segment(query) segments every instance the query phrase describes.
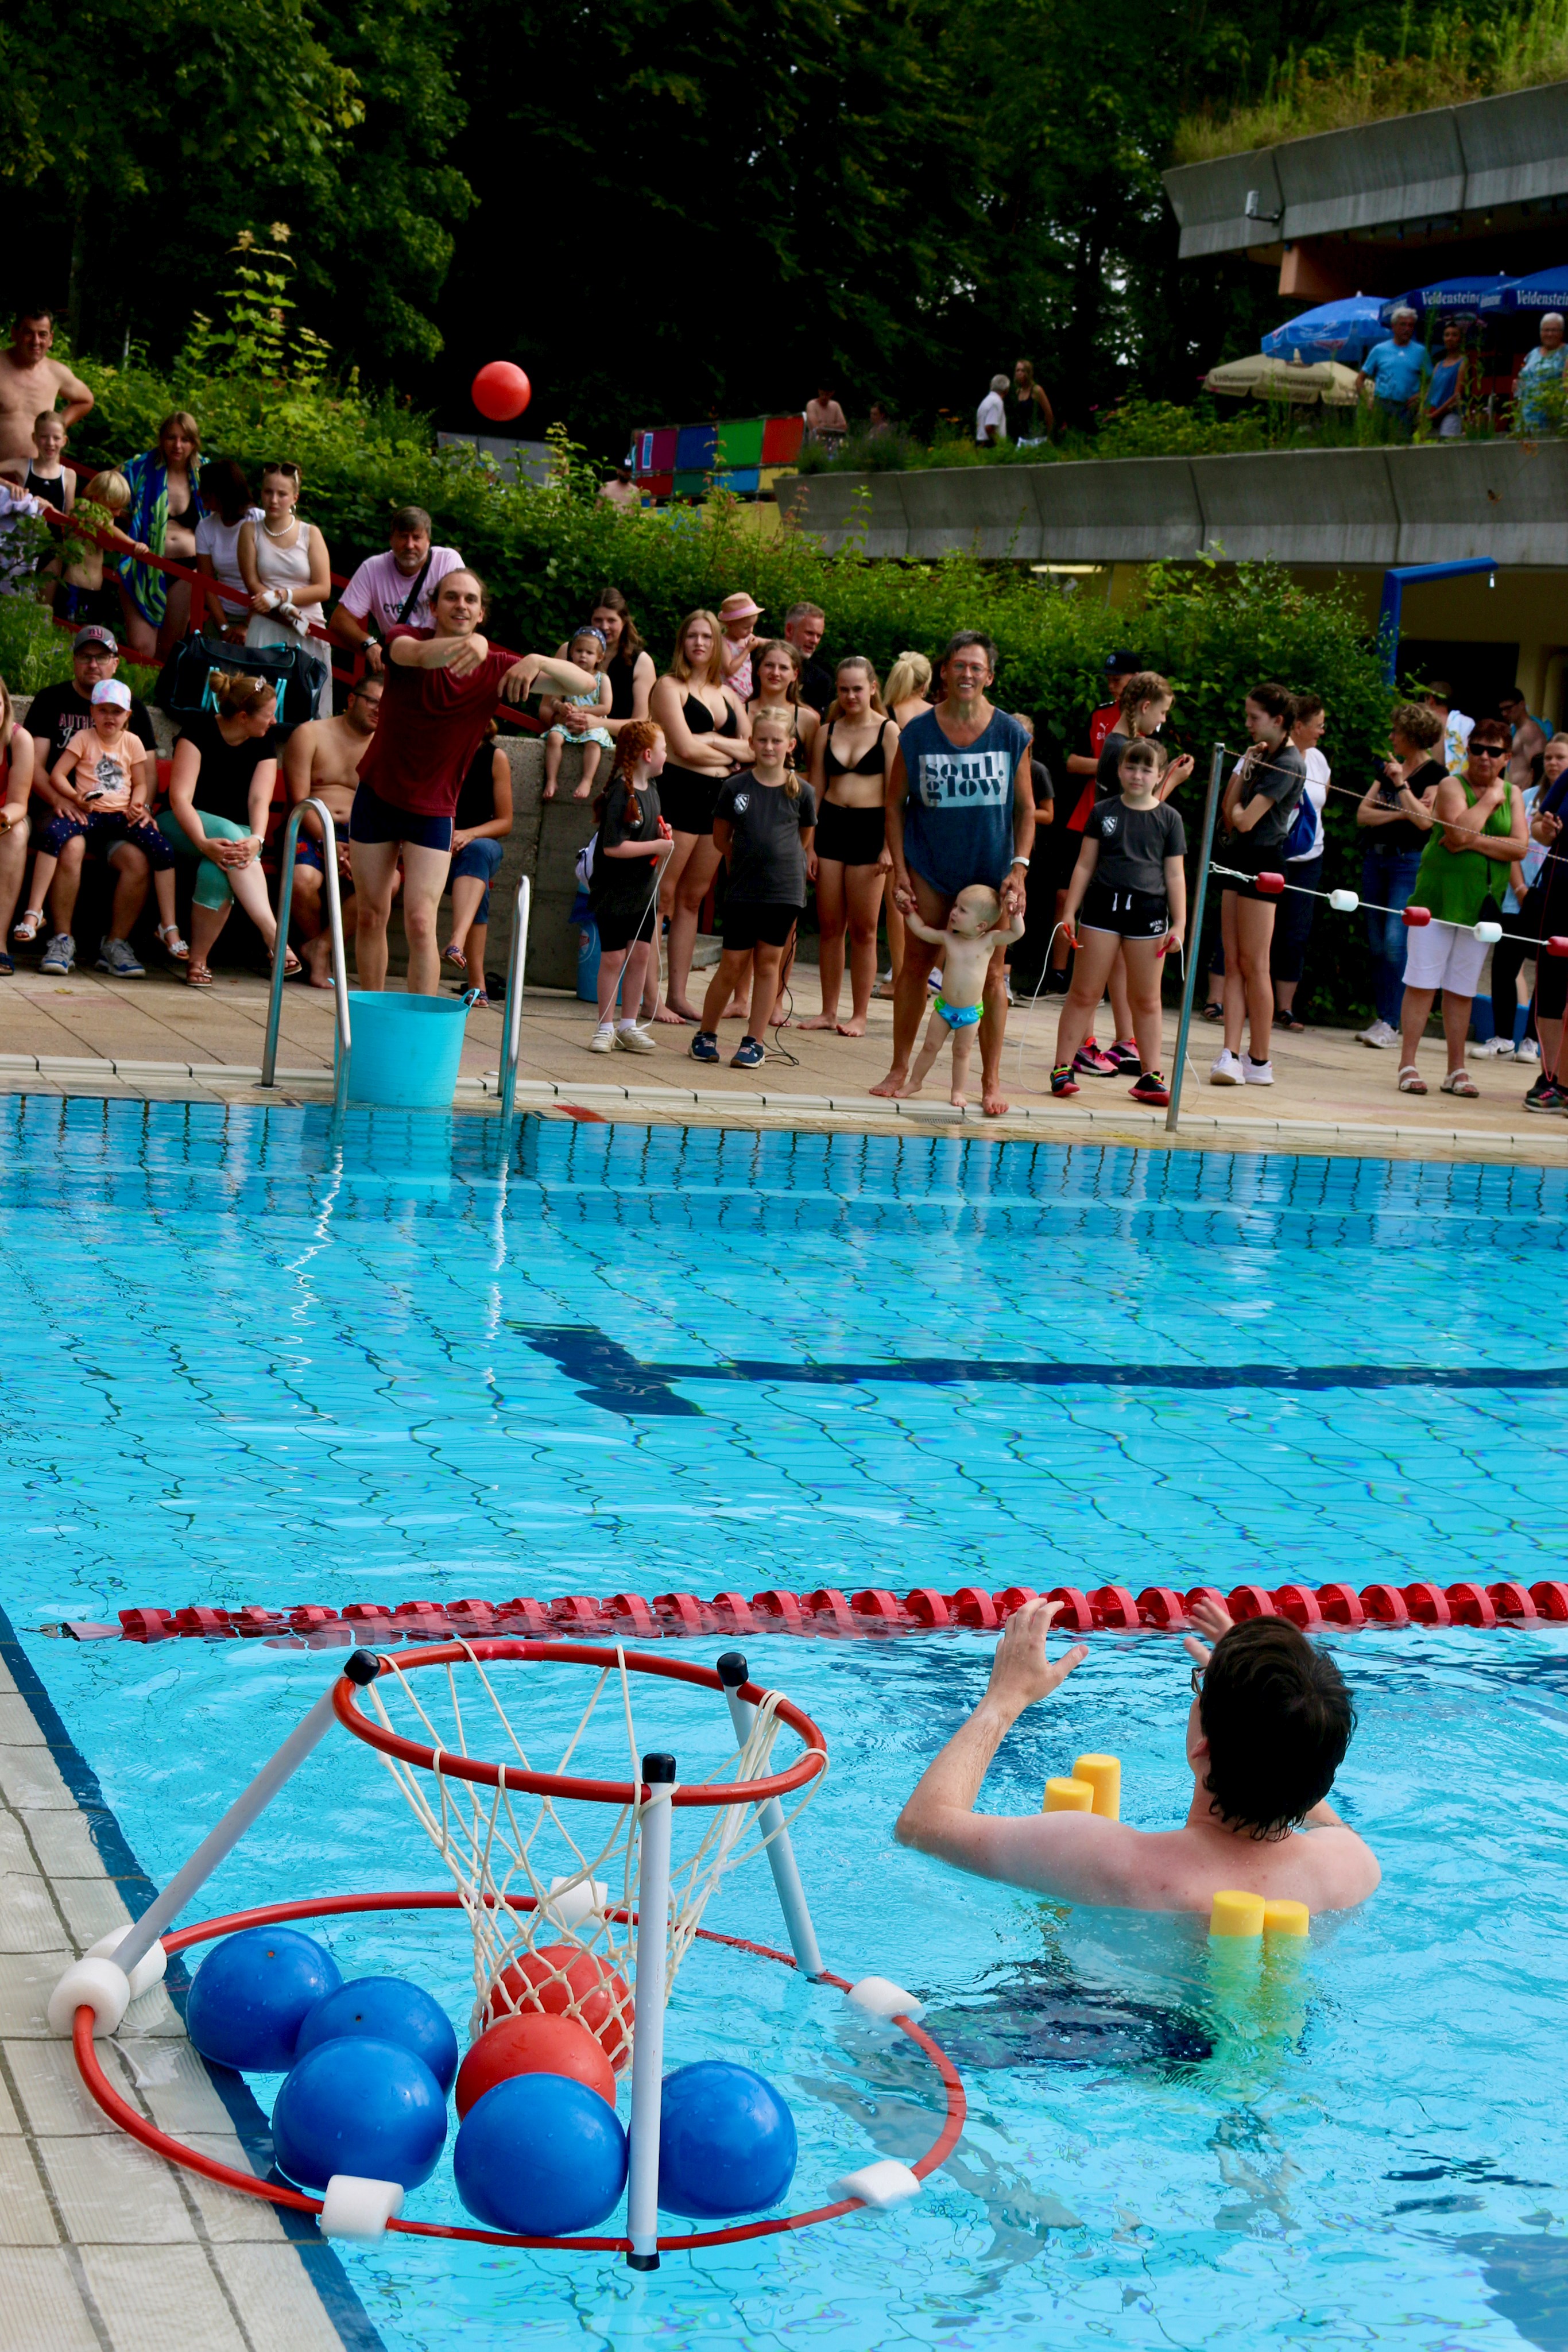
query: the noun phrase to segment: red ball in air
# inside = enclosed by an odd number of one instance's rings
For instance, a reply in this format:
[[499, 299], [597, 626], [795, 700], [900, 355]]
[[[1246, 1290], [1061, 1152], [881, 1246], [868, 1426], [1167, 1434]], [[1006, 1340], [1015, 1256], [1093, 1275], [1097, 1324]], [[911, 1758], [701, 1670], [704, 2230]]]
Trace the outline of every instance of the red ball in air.
[[490, 2017], [499, 2020], [513, 2011], [522, 2014], [542, 2012], [562, 2018], [571, 2011], [601, 2046], [613, 2068], [622, 2067], [631, 2053], [626, 2023], [633, 2014], [631, 1992], [623, 1979], [605, 1959], [578, 1947], [561, 1944], [545, 1947], [525, 1954], [503, 1970], [490, 1994], [487, 2005]]
[[491, 362], [480, 369], [472, 383], [471, 393], [475, 406], [485, 418], [497, 423], [515, 420], [524, 413], [531, 398], [531, 385], [526, 373], [513, 362]]
[[547, 2073], [580, 2082], [614, 2107], [615, 2098], [614, 2073], [600, 2042], [583, 2024], [568, 2016], [527, 2011], [503, 2018], [480, 2035], [462, 2063], [455, 2082], [455, 2105], [460, 2118], [494, 2085], [518, 2074]]

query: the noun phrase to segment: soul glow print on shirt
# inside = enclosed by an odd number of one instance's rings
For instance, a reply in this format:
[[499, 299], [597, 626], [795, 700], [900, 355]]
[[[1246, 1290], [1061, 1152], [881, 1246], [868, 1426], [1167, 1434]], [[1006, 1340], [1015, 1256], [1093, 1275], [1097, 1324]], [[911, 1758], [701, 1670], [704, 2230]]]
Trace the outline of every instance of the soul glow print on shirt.
[[1014, 761], [1006, 748], [919, 753], [919, 800], [928, 809], [995, 805], [1011, 800]]

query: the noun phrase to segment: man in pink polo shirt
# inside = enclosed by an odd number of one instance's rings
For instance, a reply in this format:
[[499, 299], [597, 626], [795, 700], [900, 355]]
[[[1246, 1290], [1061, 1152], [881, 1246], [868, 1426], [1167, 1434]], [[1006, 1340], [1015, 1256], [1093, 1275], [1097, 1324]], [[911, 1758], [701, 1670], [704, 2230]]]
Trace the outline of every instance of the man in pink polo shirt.
[[462, 566], [461, 554], [454, 548], [432, 545], [432, 519], [424, 509], [408, 505], [392, 517], [390, 550], [366, 559], [354, 572], [327, 627], [332, 641], [351, 655], [362, 650], [372, 671], [382, 669], [383, 642], [392, 627], [431, 628], [435, 593], [444, 578]]

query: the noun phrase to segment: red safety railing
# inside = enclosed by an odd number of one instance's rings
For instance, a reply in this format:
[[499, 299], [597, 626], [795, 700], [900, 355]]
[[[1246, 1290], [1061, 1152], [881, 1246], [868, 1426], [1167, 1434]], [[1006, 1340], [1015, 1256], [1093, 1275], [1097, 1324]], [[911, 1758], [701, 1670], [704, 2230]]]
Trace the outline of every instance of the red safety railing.
[[[969, 1586], [947, 1594], [920, 1587], [900, 1596], [888, 1590], [726, 1592], [706, 1601], [688, 1593], [535, 1598], [353, 1603], [346, 1606], [130, 1608], [120, 1611], [119, 1626], [68, 1620], [61, 1630], [79, 1639], [120, 1637], [143, 1642], [182, 1637], [298, 1639], [374, 1644], [463, 1633], [574, 1639], [587, 1633], [640, 1641], [773, 1633], [852, 1638], [948, 1631], [995, 1632], [1037, 1592], [1017, 1585], [995, 1594]], [[1371, 1628], [1414, 1625], [1487, 1627], [1568, 1621], [1568, 1582], [1465, 1581], [1441, 1588], [1433, 1582], [1306, 1585], [1239, 1585], [1228, 1594], [1216, 1588], [1050, 1588], [1043, 1596], [1058, 1602], [1057, 1628], [1077, 1633], [1186, 1631], [1199, 1601], [1219, 1601], [1236, 1620], [1277, 1616], [1302, 1627]]]
[[[224, 621], [223, 605], [237, 606], [248, 618], [252, 609], [248, 592], [231, 588], [172, 558], [152, 552], [146, 556], [125, 559], [148, 563], [171, 578], [185, 582], [192, 590], [191, 631], [199, 635], [205, 625], [209, 603], [214, 606], [217, 621]], [[110, 553], [124, 558], [126, 553], [106, 530], [86, 526], [73, 515], [59, 518], [77, 538], [88, 539]], [[331, 661], [331, 674], [338, 681], [352, 685], [364, 674], [364, 653], [356, 652], [349, 667]], [[496, 714], [532, 734], [543, 731], [539, 719], [500, 704]], [[307, 625], [307, 634], [341, 652], [327, 628], [313, 623]], [[56, 613], [54, 625], [74, 634], [80, 624]], [[350, 575], [334, 571], [329, 574], [334, 587], [340, 590], [348, 584]], [[510, 649], [496, 645], [494, 650], [507, 654]], [[121, 647], [128, 659], [140, 658]]]

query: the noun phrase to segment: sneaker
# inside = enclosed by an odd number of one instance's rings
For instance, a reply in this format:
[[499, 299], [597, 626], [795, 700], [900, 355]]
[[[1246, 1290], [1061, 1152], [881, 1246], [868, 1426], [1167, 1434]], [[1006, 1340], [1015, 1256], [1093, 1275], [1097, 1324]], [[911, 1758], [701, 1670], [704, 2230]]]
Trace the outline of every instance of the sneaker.
[[767, 1059], [766, 1047], [756, 1038], [748, 1034], [744, 1036], [730, 1061], [730, 1067], [749, 1069], [760, 1066]]
[[716, 1064], [721, 1059], [716, 1033], [698, 1031], [693, 1038], [689, 1049], [689, 1056], [702, 1063]]
[[612, 1024], [606, 1024], [597, 1027], [587, 1050], [600, 1054], [608, 1054], [614, 1050], [615, 1036]]
[[1511, 1058], [1517, 1064], [1531, 1064], [1539, 1062], [1542, 1055], [1538, 1040], [1526, 1036], [1511, 1052]]
[[1243, 1073], [1239, 1058], [1229, 1048], [1223, 1048], [1211, 1066], [1209, 1082], [1217, 1085], [1232, 1086], [1243, 1083]]
[[1503, 1056], [1512, 1058], [1513, 1049], [1511, 1040], [1494, 1034], [1491, 1038], [1476, 1042], [1469, 1050], [1473, 1057], [1483, 1058]]
[[1083, 1076], [1108, 1076], [1118, 1074], [1118, 1066], [1109, 1055], [1100, 1050], [1092, 1037], [1086, 1040], [1074, 1057], [1072, 1066], [1076, 1073]]
[[96, 966], [97, 970], [122, 979], [145, 976], [144, 967], [137, 959], [128, 941], [106, 937], [101, 942]]
[[1389, 1024], [1379, 1018], [1364, 1030], [1355, 1034], [1355, 1041], [1374, 1049], [1384, 1049], [1399, 1045], [1399, 1034]]
[[1157, 1071], [1142, 1072], [1129, 1091], [1132, 1100], [1159, 1107], [1168, 1107], [1170, 1100], [1169, 1088], [1163, 1074]]
[[634, 1024], [628, 1022], [616, 1026], [614, 1033], [614, 1045], [617, 1049], [635, 1054], [651, 1055], [656, 1053], [657, 1049], [653, 1040]]
[[1107, 1051], [1107, 1058], [1113, 1061], [1118, 1074], [1133, 1073], [1135, 1076], [1142, 1069], [1141, 1058], [1135, 1042], [1129, 1040], [1115, 1040]]
[[1048, 995], [1066, 995], [1071, 984], [1068, 974], [1064, 971], [1049, 968], [1044, 977], [1043, 992]]
[[38, 968], [42, 974], [51, 976], [68, 976], [72, 969], [75, 955], [74, 940], [70, 935], [60, 934], [50, 937]]
[[1255, 1061], [1249, 1053], [1244, 1053], [1241, 1058], [1241, 1071], [1244, 1083], [1258, 1085], [1271, 1085], [1275, 1082], [1271, 1060]]
[[1053, 1097], [1058, 1097], [1074, 1095], [1081, 1090], [1073, 1073], [1075, 1065], [1063, 1063], [1053, 1067], [1051, 1076], [1051, 1090]]
[[1561, 1089], [1543, 1072], [1528, 1091], [1523, 1100], [1523, 1108], [1531, 1113], [1563, 1114], [1568, 1108]]

